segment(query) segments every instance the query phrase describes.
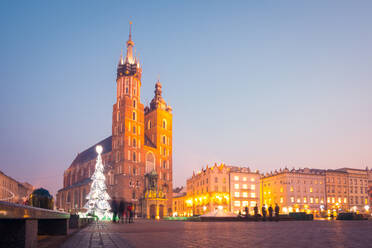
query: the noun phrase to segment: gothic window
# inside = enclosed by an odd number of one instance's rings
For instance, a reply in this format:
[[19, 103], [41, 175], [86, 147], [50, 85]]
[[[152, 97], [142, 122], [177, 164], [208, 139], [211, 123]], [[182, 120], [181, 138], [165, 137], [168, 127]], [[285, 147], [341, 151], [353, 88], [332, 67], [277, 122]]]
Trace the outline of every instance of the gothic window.
[[133, 175], [136, 175], [136, 170], [137, 169], [133, 168]]
[[136, 199], [136, 194], [134, 190], [132, 193], [132, 199]]
[[149, 152], [146, 155], [146, 173], [148, 173], [154, 170], [155, 168], [155, 159], [153, 153]]
[[134, 135], [136, 132], [136, 128], [137, 127], [133, 126], [133, 131]]
[[136, 108], [136, 100], [133, 100], [133, 107]]
[[135, 122], [136, 118], [136, 114], [137, 113], [133, 112], [133, 119]]
[[164, 156], [166, 156], [166, 148], [164, 148], [163, 153]]
[[139, 181], [137, 179], [136, 184], [136, 186], [139, 187]]
[[149, 120], [148, 123], [148, 129], [151, 129], [152, 125], [151, 120]]
[[120, 153], [118, 151], [116, 154], [116, 161], [117, 163], [120, 159]]
[[133, 142], [133, 147], [136, 147], [136, 139], [134, 137]]
[[163, 163], [163, 167], [165, 170], [166, 166], [166, 161], [164, 159]]
[[119, 123], [120, 119], [120, 112], [117, 112], [117, 120]]
[[136, 159], [136, 154], [137, 153], [133, 152], [133, 160], [135, 163]]
[[126, 88], [126, 94], [130, 93], [129, 92], [129, 90], [127, 86]]
[[162, 141], [163, 139], [163, 144], [166, 144], [166, 136], [161, 137], [163, 138]]
[[164, 129], [168, 128], [167, 127], [167, 123], [165, 119], [163, 119], [163, 123], [162, 124]]

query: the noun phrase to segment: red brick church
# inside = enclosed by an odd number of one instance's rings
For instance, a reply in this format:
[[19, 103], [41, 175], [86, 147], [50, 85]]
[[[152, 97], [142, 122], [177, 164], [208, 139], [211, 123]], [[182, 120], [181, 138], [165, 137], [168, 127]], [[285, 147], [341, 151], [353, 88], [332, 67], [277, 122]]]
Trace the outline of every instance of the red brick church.
[[109, 195], [118, 199], [122, 199], [128, 204], [132, 204], [137, 215], [149, 218], [160, 218], [171, 214], [172, 205], [172, 108], [165, 101], [162, 96], [162, 84], [158, 81], [155, 85], [155, 94], [149, 106], [144, 106], [140, 101], [142, 69], [138, 59], [133, 53], [134, 43], [132, 39], [130, 30], [128, 40], [126, 44], [127, 48], [125, 59], [122, 53], [117, 67], [116, 92], [116, 101], [113, 106], [112, 125], [112, 135], [79, 153], [70, 166], [64, 173], [63, 186], [57, 193], [57, 208], [72, 212], [85, 212], [84, 205], [86, 201], [85, 197], [90, 190], [91, 176], [94, 172], [97, 154], [95, 150], [95, 145], [101, 145], [103, 149], [102, 157], [105, 168], [106, 182]]

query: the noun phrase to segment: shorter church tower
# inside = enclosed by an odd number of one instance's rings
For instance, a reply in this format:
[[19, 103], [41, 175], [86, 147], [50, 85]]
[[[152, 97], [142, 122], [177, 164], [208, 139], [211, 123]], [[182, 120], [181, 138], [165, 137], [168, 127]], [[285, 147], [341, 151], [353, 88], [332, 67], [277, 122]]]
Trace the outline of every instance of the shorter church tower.
[[158, 156], [158, 160], [156, 163], [156, 168], [152, 168], [146, 167], [146, 172], [148, 173], [155, 169], [158, 176], [158, 190], [164, 193], [168, 199], [167, 208], [171, 208], [172, 190], [172, 118], [172, 108], [168, 105], [166, 103], [162, 96], [162, 86], [159, 80], [155, 85], [155, 95], [150, 104], [150, 106], [145, 108], [145, 144], [153, 144], [155, 152]]

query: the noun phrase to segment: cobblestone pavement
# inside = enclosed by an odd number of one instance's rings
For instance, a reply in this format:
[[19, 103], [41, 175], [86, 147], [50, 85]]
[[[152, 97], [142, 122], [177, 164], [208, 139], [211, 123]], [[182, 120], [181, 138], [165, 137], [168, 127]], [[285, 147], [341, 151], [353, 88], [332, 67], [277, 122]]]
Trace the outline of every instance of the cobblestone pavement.
[[237, 248], [244, 247], [327, 247], [372, 247], [372, 221], [298, 221], [276, 222], [196, 222], [154, 221], [140, 220], [133, 224], [116, 224], [106, 223], [94, 224], [84, 229], [69, 239], [62, 247], [77, 247], [81, 248], [90, 247], [174, 247], [178, 248], [185, 247], [233, 247]]

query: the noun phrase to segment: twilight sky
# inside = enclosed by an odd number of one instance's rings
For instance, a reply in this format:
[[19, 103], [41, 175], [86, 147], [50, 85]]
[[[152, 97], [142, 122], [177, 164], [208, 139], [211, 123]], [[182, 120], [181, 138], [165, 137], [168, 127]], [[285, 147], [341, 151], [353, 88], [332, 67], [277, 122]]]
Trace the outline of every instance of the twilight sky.
[[163, 87], [163, 97], [174, 109], [173, 138], [173, 156], [174, 186], [185, 185], [185, 180], [192, 175], [192, 171], [214, 162], [245, 166], [266, 171], [286, 166], [291, 167], [335, 168], [348, 166], [359, 168], [372, 167], [372, 1], [266, 1], [257, 1], [114, 1], [0, 1], [0, 170], [20, 181], [27, 181], [38, 187], [42, 186], [54, 193], [62, 186], [63, 171], [69, 166], [76, 154], [111, 134], [112, 110], [116, 92], [115, 74], [120, 52], [128, 38], [128, 21], [133, 20], [133, 39], [143, 67], [142, 102], [147, 103], [152, 99], [155, 82], [159, 74]]

